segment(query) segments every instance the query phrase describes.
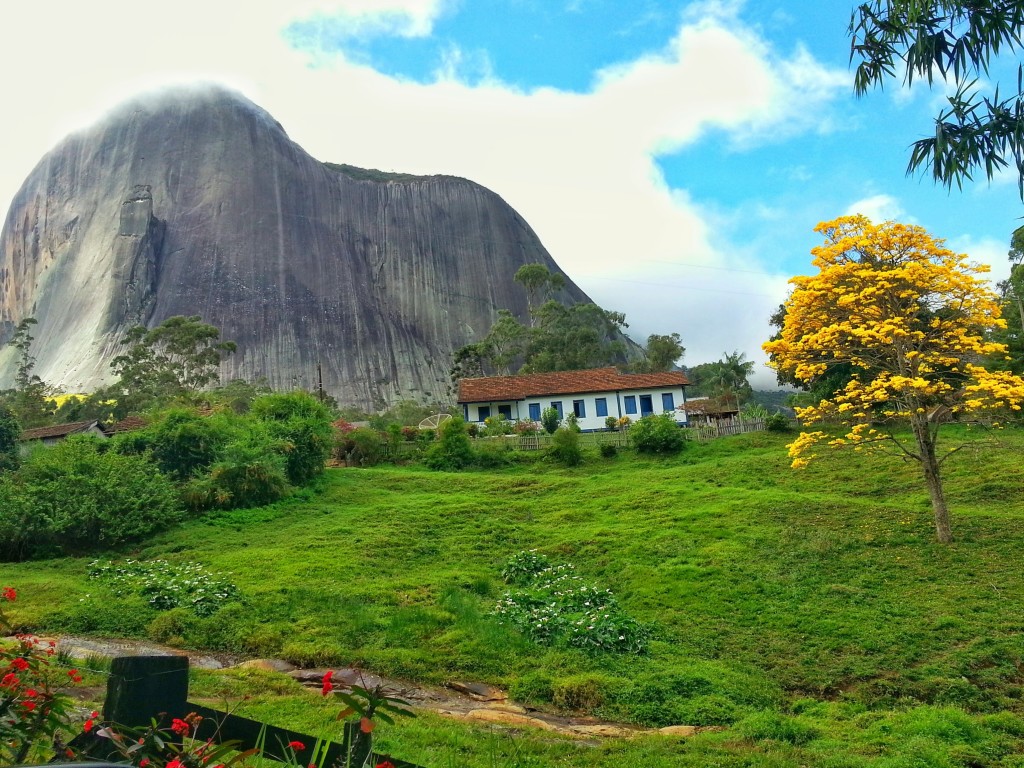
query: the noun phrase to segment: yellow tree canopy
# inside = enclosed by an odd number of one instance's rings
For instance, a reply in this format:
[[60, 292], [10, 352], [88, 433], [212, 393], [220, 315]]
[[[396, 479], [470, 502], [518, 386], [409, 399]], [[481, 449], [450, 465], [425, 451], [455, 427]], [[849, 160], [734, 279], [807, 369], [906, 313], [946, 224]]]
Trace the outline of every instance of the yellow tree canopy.
[[[988, 371], [981, 364], [984, 357], [1005, 354], [1005, 346], [988, 340], [987, 331], [1004, 326], [997, 297], [980, 277], [989, 268], [969, 262], [919, 227], [890, 222], [876, 225], [863, 216], [850, 216], [819, 224], [815, 230], [824, 236], [824, 244], [811, 250], [819, 274], [792, 278], [793, 290], [785, 306], [785, 320], [780, 337], [763, 345], [774, 366], [807, 383], [839, 364], [850, 364], [855, 372], [844, 388], [817, 405], [796, 410], [804, 426], [831, 419], [846, 425], [850, 431], [832, 444], [854, 444], [893, 438], [875, 429], [887, 419], [910, 420], [917, 438], [919, 428], [928, 432], [917, 439], [917, 451], [901, 445], [902, 449], [921, 461], [926, 451], [933, 451], [939, 412], [965, 413], [984, 409], [1019, 408], [1024, 395], [1024, 380], [1006, 372]], [[814, 458], [808, 451], [825, 436], [822, 432], [805, 432], [789, 447], [795, 468]]]

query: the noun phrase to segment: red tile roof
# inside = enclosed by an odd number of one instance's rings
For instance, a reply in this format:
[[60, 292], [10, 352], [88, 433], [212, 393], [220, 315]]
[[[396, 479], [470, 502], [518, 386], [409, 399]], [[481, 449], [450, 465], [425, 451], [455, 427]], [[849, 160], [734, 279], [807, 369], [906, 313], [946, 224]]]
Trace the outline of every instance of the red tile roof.
[[591, 392], [608, 392], [663, 387], [676, 387], [690, 384], [683, 372], [672, 372], [641, 374], [623, 374], [611, 366], [603, 368], [510, 376], [460, 379], [458, 403], [512, 401], [531, 397]]
[[21, 441], [45, 439], [46, 438], [64, 437], [81, 432], [85, 432], [94, 426], [99, 426], [96, 420], [62, 424], [53, 426], [36, 428], [23, 431], [20, 436]]
[[129, 416], [124, 419], [115, 423], [106, 426], [103, 431], [108, 435], [140, 430], [148, 427], [148, 422], [143, 418], [139, 416]]

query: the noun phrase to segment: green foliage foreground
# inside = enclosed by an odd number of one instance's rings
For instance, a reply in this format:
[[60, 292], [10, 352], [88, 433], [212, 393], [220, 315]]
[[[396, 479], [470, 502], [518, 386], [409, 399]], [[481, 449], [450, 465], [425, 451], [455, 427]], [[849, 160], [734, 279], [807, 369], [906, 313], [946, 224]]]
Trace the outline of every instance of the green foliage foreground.
[[[4, 581], [20, 587], [15, 623], [40, 630], [152, 637], [192, 647], [287, 658], [308, 665], [355, 664], [389, 676], [422, 681], [474, 680], [507, 686], [516, 699], [654, 726], [683, 723], [727, 727], [685, 741], [658, 736], [588, 745], [536, 733], [496, 731], [430, 716], [380, 729], [381, 750], [429, 766], [872, 766], [1020, 766], [1024, 747], [1024, 604], [1020, 553], [1024, 548], [1024, 497], [1018, 463], [1024, 435], [1006, 430], [993, 447], [990, 436], [967, 434], [968, 446], [948, 462], [948, 496], [957, 518], [956, 542], [946, 547], [932, 542], [930, 505], [913, 468], [862, 454], [833, 454], [803, 472], [789, 470], [784, 436], [762, 433], [692, 445], [676, 458], [639, 457], [624, 451], [612, 462], [588, 453], [581, 467], [561, 468], [540, 459], [491, 471], [444, 473], [413, 467], [329, 470], [322, 495], [303, 492], [271, 507], [216, 511], [152, 539], [134, 558], [199, 563], [237, 585], [239, 598], [207, 617], [181, 609], [155, 612], [142, 597], [109, 593], [89, 573], [86, 558], [3, 566]], [[515, 554], [534, 549], [555, 564], [570, 563], [584, 583], [610, 590], [623, 613], [650, 632], [643, 654], [589, 651], [556, 641], [542, 646], [503, 623], [495, 610], [507, 587], [501, 571]], [[239, 669], [224, 676], [198, 675], [197, 690], [208, 696], [250, 697], [238, 712], [312, 732], [327, 728], [335, 712], [285, 679]]]

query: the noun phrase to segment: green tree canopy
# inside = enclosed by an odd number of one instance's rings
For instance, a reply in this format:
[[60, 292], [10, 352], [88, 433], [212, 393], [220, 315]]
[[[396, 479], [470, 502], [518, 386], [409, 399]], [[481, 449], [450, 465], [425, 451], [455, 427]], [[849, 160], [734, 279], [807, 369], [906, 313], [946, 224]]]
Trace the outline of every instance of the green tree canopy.
[[748, 401], [752, 394], [752, 388], [748, 380], [749, 375], [753, 372], [754, 362], [746, 360], [745, 353], [735, 351], [731, 353], [723, 353], [723, 357], [719, 361], [697, 365], [689, 369], [687, 374], [693, 386], [691, 392], [696, 395], [719, 398], [731, 405], [735, 404], [737, 408], [743, 403]]
[[21, 431], [21, 427], [14, 413], [10, 408], [0, 405], [0, 472], [8, 470], [16, 469], [19, 464], [19, 439]]
[[955, 93], [947, 99], [948, 104], [937, 116], [928, 137], [913, 142], [907, 173], [929, 169], [934, 179], [947, 187], [960, 186], [980, 167], [989, 179], [1012, 163], [1017, 171], [1020, 196], [1024, 199], [1024, 73], [1019, 66], [1015, 92], [1005, 95], [996, 86], [991, 96], [986, 94], [981, 80], [988, 77], [991, 61], [1003, 52], [1014, 53], [1022, 46], [1021, 31], [1024, 26], [1024, 0], [872, 0], [857, 5], [850, 19], [851, 62], [857, 61], [854, 90], [859, 96], [891, 79], [899, 77], [908, 88], [916, 78], [932, 83], [937, 77], [954, 85]]
[[564, 287], [566, 279], [560, 274], [551, 272], [543, 263], [531, 263], [520, 267], [512, 278], [526, 289], [529, 310], [532, 318], [534, 309], [539, 305], [541, 298], [550, 299], [556, 292]]
[[202, 322], [199, 316], [169, 318], [151, 330], [138, 326], [130, 330], [125, 338], [130, 348], [112, 361], [111, 366], [120, 379], [117, 389], [121, 391], [118, 399], [128, 397], [136, 406], [143, 403], [197, 391], [218, 380], [220, 360], [237, 349], [235, 342], [219, 340], [220, 332], [216, 327]]
[[33, 337], [31, 328], [38, 322], [30, 316], [20, 322], [8, 344], [18, 352], [18, 363], [15, 375], [15, 387], [5, 397], [21, 425], [25, 428], [37, 427], [47, 423], [51, 418], [50, 388], [33, 372], [36, 360], [32, 352]]
[[645, 349], [646, 358], [633, 366], [634, 371], [640, 373], [669, 371], [685, 353], [685, 349], [681, 343], [681, 338], [678, 332], [666, 335], [660, 334], [653, 334], [648, 337]]

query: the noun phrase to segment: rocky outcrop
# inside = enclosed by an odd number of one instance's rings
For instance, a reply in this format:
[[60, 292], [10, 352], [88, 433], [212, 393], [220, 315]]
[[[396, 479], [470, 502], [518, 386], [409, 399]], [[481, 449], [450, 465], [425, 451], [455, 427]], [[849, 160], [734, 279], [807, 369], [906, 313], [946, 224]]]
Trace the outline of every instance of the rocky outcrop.
[[[441, 401], [448, 397], [448, 371], [453, 350], [484, 335], [501, 307], [525, 317], [527, 296], [511, 277], [521, 265], [538, 261], [561, 272], [528, 224], [495, 193], [462, 178], [387, 174], [321, 163], [295, 144], [269, 114], [239, 95], [217, 88], [175, 91], [129, 103], [92, 128], [68, 138], [41, 160], [13, 201], [0, 236], [0, 343], [26, 316], [35, 316], [36, 374], [70, 391], [88, 391], [109, 379], [109, 361], [119, 353], [123, 332], [137, 323], [153, 326], [173, 315], [200, 315], [238, 345], [238, 352], [223, 365], [222, 377], [266, 378], [276, 388], [312, 387], [320, 363], [325, 389], [340, 401], [368, 407], [403, 397]], [[11, 381], [12, 355], [0, 356], [0, 387]], [[568, 279], [560, 300], [588, 300]]]

